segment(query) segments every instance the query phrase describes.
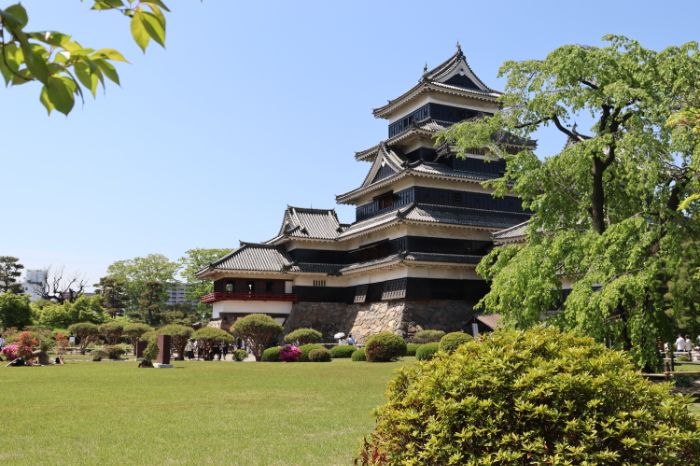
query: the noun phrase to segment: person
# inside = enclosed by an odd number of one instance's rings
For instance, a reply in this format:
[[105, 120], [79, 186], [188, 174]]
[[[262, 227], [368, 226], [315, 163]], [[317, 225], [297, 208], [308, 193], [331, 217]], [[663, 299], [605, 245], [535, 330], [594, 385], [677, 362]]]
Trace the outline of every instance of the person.
[[192, 340], [188, 340], [185, 347], [185, 354], [188, 359], [191, 360], [193, 359], [193, 344]]
[[1, 351], [4, 346], [4, 343], [5, 341], [1, 333], [0, 335], [0, 349]]
[[685, 340], [682, 335], [683, 334], [679, 334], [677, 339], [675, 342], [676, 351], [680, 352], [684, 352], [685, 350]]
[[685, 338], [685, 351], [691, 353], [694, 348], [693, 342], [689, 336], [690, 335], [686, 335]]
[[354, 346], [356, 342], [354, 338], [353, 338], [351, 334], [348, 334], [347, 343], [349, 345]]
[[229, 344], [225, 342], [222, 346], [221, 359], [222, 360], [226, 360], [226, 358], [230, 348], [229, 349]]

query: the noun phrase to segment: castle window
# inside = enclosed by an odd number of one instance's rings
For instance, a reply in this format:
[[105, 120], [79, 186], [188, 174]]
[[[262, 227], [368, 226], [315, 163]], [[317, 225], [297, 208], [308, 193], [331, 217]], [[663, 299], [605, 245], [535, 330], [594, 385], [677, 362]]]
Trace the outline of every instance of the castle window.
[[326, 285], [326, 281], [324, 280], [314, 280], [313, 282], [313, 286], [316, 287], [325, 287]]
[[234, 287], [233, 283], [226, 283], [225, 288], [225, 292], [228, 293], [233, 293], [234, 289]]
[[393, 207], [394, 203], [394, 197], [393, 190], [389, 192], [381, 195], [376, 198], [377, 206], [379, 210], [385, 209]]

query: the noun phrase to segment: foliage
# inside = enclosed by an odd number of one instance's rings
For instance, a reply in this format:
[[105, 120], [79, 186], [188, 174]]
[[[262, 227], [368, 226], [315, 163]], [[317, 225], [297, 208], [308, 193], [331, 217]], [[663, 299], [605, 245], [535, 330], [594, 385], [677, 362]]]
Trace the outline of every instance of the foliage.
[[99, 295], [102, 305], [112, 319], [122, 312], [126, 306], [128, 298], [126, 287], [126, 282], [123, 277], [108, 276], [100, 278], [99, 282], [96, 286], [95, 292]]
[[263, 352], [260, 360], [264, 362], [280, 362], [280, 353], [283, 347], [277, 346], [273, 346], [275, 347], [266, 348]]
[[330, 362], [332, 358], [330, 351], [324, 348], [317, 348], [310, 351], [308, 355], [309, 362]]
[[330, 348], [330, 353], [333, 358], [350, 358], [356, 349], [356, 347], [352, 345], [337, 345]]
[[68, 327], [69, 332], [79, 338], [79, 346], [81, 354], [84, 354], [87, 347], [90, 343], [96, 340], [99, 334], [99, 330], [98, 326], [90, 322], [82, 322], [73, 324]]
[[246, 350], [242, 349], [237, 349], [233, 351], [233, 356], [235, 361], [244, 361], [248, 354]]
[[129, 323], [124, 326], [124, 333], [130, 340], [132, 344], [133, 348], [134, 354], [136, 354], [136, 346], [141, 336], [146, 333], [153, 330], [152, 326], [142, 323]]
[[439, 349], [443, 351], [450, 352], [454, 351], [461, 345], [465, 343], [473, 340], [472, 336], [463, 332], [452, 332], [443, 336], [440, 340], [439, 345]]
[[12, 293], [19, 294], [23, 293], [23, 289], [22, 284], [17, 280], [21, 275], [21, 271], [24, 267], [20, 262], [18, 258], [10, 256], [0, 256], [0, 293], [10, 292]]
[[0, 295], [0, 326], [7, 328], [11, 327], [22, 328], [31, 323], [31, 308], [29, 302], [29, 298], [25, 295], [20, 295], [10, 292], [5, 292]]
[[405, 355], [407, 347], [405, 341], [401, 337], [390, 332], [382, 332], [368, 338], [366, 344], [365, 349], [367, 361], [372, 362], [388, 362], [394, 360], [399, 357]]
[[375, 430], [364, 446], [359, 460], [361, 464], [683, 464], [700, 454], [700, 428], [688, 413], [684, 397], [669, 394], [669, 384], [650, 384], [634, 367], [624, 353], [610, 350], [588, 338], [561, 332], [551, 327], [538, 326], [528, 331], [498, 330], [483, 341], [466, 343], [451, 354], [439, 352], [434, 359], [403, 370], [388, 386], [388, 403], [378, 409]]
[[60, 356], [66, 353], [69, 343], [67, 331], [59, 330], [54, 330], [53, 335], [56, 347], [56, 353]]
[[108, 353], [105, 351], [101, 349], [90, 352], [92, 353], [91, 354], [91, 358], [93, 362], [101, 362], [102, 360], [103, 359], [108, 357]]
[[155, 326], [161, 319], [161, 310], [165, 303], [167, 296], [163, 283], [156, 281], [149, 281], [144, 284], [144, 288], [138, 299], [139, 311], [140, 317], [148, 323]]
[[[89, 91], [95, 98], [99, 84], [105, 87], [105, 77], [119, 85], [119, 77], [113, 63], [126, 61], [122, 54], [113, 49], [105, 48], [97, 50], [83, 46], [69, 35], [54, 31], [29, 32], [25, 30], [29, 20], [28, 13], [19, 2], [0, 11], [0, 52], [2, 56], [0, 71], [7, 85], [21, 85], [35, 80], [42, 84], [40, 100], [49, 113], [54, 109], [67, 115], [73, 108], [76, 96], [83, 100], [84, 91]], [[144, 52], [151, 38], [164, 47], [166, 22], [163, 11], [169, 11], [161, 0], [93, 0], [92, 10], [116, 10], [130, 18], [132, 38]]]
[[432, 342], [430, 343], [426, 343], [419, 346], [416, 351], [416, 359], [420, 361], [424, 361], [431, 360], [434, 356], [439, 350], [439, 342]]
[[173, 347], [178, 354], [177, 360], [184, 360], [185, 347], [193, 332], [193, 328], [182, 325], [174, 324], [170, 324], [158, 329], [158, 334], [163, 335], [171, 335]]
[[[568, 45], [557, 48], [543, 59], [504, 63], [500, 73], [508, 79], [500, 101], [501, 109], [495, 115], [454, 125], [439, 139], [464, 154], [474, 148], [487, 148], [491, 156], [503, 156], [507, 163], [504, 176], [485, 184], [499, 196], [516, 194], [533, 214], [529, 224], [526, 243], [496, 248], [481, 261], [476, 271], [491, 283], [490, 291], [477, 306], [504, 315], [506, 324], [522, 329], [538, 323], [545, 316], [563, 328], [574, 329], [630, 352], [639, 367], [654, 366], [656, 338], [667, 338], [674, 318], [667, 313], [673, 301], [683, 301], [670, 286], [681, 267], [697, 270], [700, 266], [698, 206], [693, 202], [680, 212], [680, 202], [698, 191], [700, 134], [683, 125], [666, 125], [670, 115], [695, 94], [700, 66], [699, 44], [692, 42], [658, 52], [643, 48], [638, 42], [619, 36], [605, 36], [605, 47]], [[535, 131], [553, 125], [567, 141], [560, 152], [538, 159], [529, 140]], [[561, 277], [572, 284], [572, 292], [562, 299]], [[594, 120], [588, 131], [579, 130], [575, 120]], [[700, 293], [684, 301], [700, 301]], [[564, 312], [554, 315], [547, 312], [557, 308]]]
[[302, 345], [312, 343], [317, 343], [321, 342], [323, 338], [322, 333], [318, 331], [311, 328], [298, 328], [288, 334], [284, 338], [284, 342], [291, 344], [298, 344]]
[[227, 332], [219, 328], [208, 327], [204, 327], [192, 333], [191, 338], [198, 341], [199, 348], [208, 360], [211, 357], [214, 346], [223, 343], [233, 343], [233, 337]]
[[279, 360], [283, 362], [296, 362], [301, 354], [301, 350], [297, 346], [293, 345], [286, 345], [282, 347], [279, 353]]
[[91, 297], [81, 296], [73, 302], [66, 300], [61, 304], [45, 301], [43, 307], [39, 307], [37, 311], [37, 323], [52, 328], [66, 328], [75, 323], [82, 322], [90, 322], [99, 324], [105, 321], [104, 310], [98, 297]]
[[123, 346], [119, 345], [107, 345], [102, 348], [102, 350], [110, 360], [119, 360], [126, 352]]
[[406, 356], [414, 356], [416, 355], [416, 351], [420, 345], [421, 344], [415, 343], [407, 343]]
[[213, 292], [213, 282], [210, 280], [200, 280], [196, 275], [198, 271], [226, 255], [230, 253], [231, 249], [201, 248], [196, 248], [185, 251], [185, 256], [179, 259], [179, 263], [181, 267], [180, 274], [187, 284], [187, 299], [197, 303], [195, 306], [195, 311], [200, 318], [208, 318], [211, 314], [211, 306], [200, 302], [199, 299], [204, 295]]
[[147, 345], [143, 353], [143, 360], [150, 362], [157, 358], [159, 350], [157, 342], [157, 339], [153, 338], [149, 340]]
[[275, 343], [282, 334], [283, 330], [281, 325], [270, 316], [263, 314], [250, 314], [235, 321], [231, 329], [231, 331], [235, 336], [244, 340], [254, 356], [259, 362], [263, 350], [271, 344]]
[[2, 354], [6, 357], [8, 361], [12, 361], [18, 357], [18, 345], [13, 343], [14, 344], [9, 344], [3, 347], [2, 350]]
[[316, 349], [325, 349], [324, 345], [311, 343], [309, 344], [302, 345], [299, 347], [301, 354], [298, 359], [299, 362], [309, 362], [309, 356], [310, 352]]
[[433, 342], [439, 342], [441, 338], [445, 335], [445, 331], [440, 330], [427, 329], [416, 332], [414, 336], [411, 339], [412, 342], [420, 344], [428, 343]]
[[35, 347], [39, 344], [39, 340], [34, 333], [28, 331], [24, 331], [19, 334], [15, 340], [17, 357], [24, 358], [22, 359], [27, 360], [31, 357]]
[[101, 325], [99, 328], [99, 332], [108, 344], [113, 345], [117, 344], [119, 340], [124, 332], [124, 323], [117, 321], [111, 321]]
[[355, 350], [351, 356], [351, 360], [354, 361], [366, 361], [366, 354], [364, 349], [362, 348], [363, 349], [359, 349]]

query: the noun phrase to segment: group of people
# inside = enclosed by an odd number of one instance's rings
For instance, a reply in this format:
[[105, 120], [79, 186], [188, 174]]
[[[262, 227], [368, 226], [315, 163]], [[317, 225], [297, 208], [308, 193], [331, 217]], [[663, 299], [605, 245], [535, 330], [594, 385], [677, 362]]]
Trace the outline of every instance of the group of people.
[[241, 346], [231, 345], [228, 343], [223, 343], [206, 348], [202, 346], [195, 340], [189, 340], [185, 347], [185, 357], [190, 360], [196, 359], [197, 360], [206, 360], [210, 361], [217, 360], [225, 360], [228, 354]]
[[[692, 352], [696, 345], [694, 341], [686, 334], [685, 337], [681, 334], [679, 334], [675, 342], [675, 347], [677, 352]], [[700, 341], [700, 336], [698, 338]]]

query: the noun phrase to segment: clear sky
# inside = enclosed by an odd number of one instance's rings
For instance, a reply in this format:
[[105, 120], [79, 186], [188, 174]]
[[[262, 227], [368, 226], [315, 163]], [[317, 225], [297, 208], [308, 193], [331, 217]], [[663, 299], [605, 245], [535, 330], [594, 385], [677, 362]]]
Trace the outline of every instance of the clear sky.
[[[34, 84], [0, 90], [0, 183], [3, 198], [0, 225], [0, 255], [17, 255], [27, 268], [59, 267], [84, 273], [93, 284], [113, 261], [158, 252], [175, 259], [194, 247], [236, 247], [239, 240], [263, 241], [277, 234], [285, 205], [334, 207], [334, 196], [358, 186], [370, 165], [354, 160], [353, 152], [370, 147], [387, 136], [386, 121], [373, 119], [370, 110], [403, 93], [420, 78], [424, 62], [433, 67], [453, 54], [458, 40], [475, 72], [492, 88], [502, 88], [496, 72], [503, 60], [541, 58], [558, 45], [572, 43], [598, 45], [604, 33], [625, 34], [656, 50], [698, 38], [699, 2], [588, 1], [584, 2], [539, 1], [298, 1], [169, 0], [167, 50], [152, 45], [144, 56], [130, 38], [128, 20], [116, 13], [89, 11], [89, 1], [24, 0], [32, 30], [56, 30], [69, 33], [85, 46], [119, 48], [132, 63], [118, 67], [123, 86], [112, 86], [65, 117], [57, 113], [48, 117], [38, 100], [39, 87]], [[541, 135], [540, 156], [561, 147], [564, 141], [551, 135]], [[340, 206], [341, 221], [353, 221], [353, 210]], [[15, 2], [0, 0], [0, 8]]]

